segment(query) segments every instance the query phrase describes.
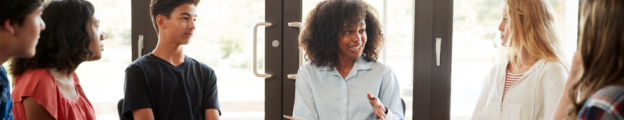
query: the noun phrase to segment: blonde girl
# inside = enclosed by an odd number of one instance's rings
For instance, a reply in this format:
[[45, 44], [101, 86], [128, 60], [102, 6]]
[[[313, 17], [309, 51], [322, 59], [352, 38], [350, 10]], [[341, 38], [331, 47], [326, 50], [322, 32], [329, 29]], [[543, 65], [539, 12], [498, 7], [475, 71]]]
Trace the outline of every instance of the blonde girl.
[[560, 41], [555, 30], [554, 16], [552, 11], [548, 7], [548, 3], [544, 0], [503, 0], [502, 5], [502, 17], [501, 22], [498, 28], [501, 32], [502, 45], [504, 46], [504, 53], [502, 61], [494, 65], [483, 83], [481, 93], [472, 117], [473, 120], [489, 119], [492, 120], [501, 120], [552, 119], [556, 106], [564, 86], [564, 82], [569, 74], [566, 65], [562, 63], [561, 48]]

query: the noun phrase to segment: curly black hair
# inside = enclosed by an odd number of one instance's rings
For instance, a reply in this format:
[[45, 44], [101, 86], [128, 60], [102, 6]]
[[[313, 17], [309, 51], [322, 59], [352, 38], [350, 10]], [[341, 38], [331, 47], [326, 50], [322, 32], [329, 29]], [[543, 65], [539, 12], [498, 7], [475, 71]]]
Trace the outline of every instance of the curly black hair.
[[300, 37], [302, 46], [306, 52], [306, 60], [310, 61], [312, 65], [319, 67], [328, 67], [332, 70], [338, 60], [337, 49], [338, 39], [342, 32], [343, 28], [348, 28], [359, 24], [363, 20], [365, 21], [367, 28], [366, 27], [367, 39], [363, 53], [364, 59], [369, 62], [376, 61], [379, 56], [379, 51], [383, 46], [384, 40], [382, 31], [382, 27], [376, 16], [377, 12], [371, 5], [361, 0], [328, 0], [321, 2], [311, 11], [306, 19], [306, 28]]
[[45, 10], [42, 15], [42, 18], [48, 28], [41, 32], [39, 42], [36, 46], [36, 54], [31, 58], [13, 58], [10, 67], [12, 76], [18, 76], [30, 69], [45, 68], [54, 68], [60, 71], [65, 71], [69, 74], [77, 68], [79, 64], [87, 60], [93, 53], [89, 48], [90, 41], [92, 41], [90, 31], [91, 20], [95, 12], [94, 7], [89, 1], [83, 0], [66, 0], [62, 1], [51, 1], [45, 6]]

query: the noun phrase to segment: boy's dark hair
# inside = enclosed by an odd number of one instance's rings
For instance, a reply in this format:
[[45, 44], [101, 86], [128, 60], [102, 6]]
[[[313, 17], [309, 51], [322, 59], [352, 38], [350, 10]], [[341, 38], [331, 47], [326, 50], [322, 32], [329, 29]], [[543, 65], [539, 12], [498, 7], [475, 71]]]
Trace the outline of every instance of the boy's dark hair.
[[168, 19], [170, 19], [171, 15], [171, 12], [177, 7], [181, 5], [186, 3], [195, 5], [196, 6], [199, 4], [200, 0], [152, 0], [150, 4], [150, 14], [152, 22], [157, 34], [158, 34], [159, 30], [156, 19], [158, 15], [162, 15], [166, 17]]
[[46, 5], [42, 17], [43, 20], [46, 24], [47, 29], [41, 32], [39, 42], [36, 46], [36, 53], [34, 57], [30, 58], [14, 58], [10, 64], [11, 74], [15, 76], [19, 76], [29, 69], [48, 68], [54, 68], [59, 71], [66, 71], [68, 75], [75, 70], [78, 66], [80, 64], [88, 59], [93, 53], [93, 52], [89, 50], [89, 46], [92, 39], [90, 32], [91, 27], [91, 21], [94, 14], [94, 7], [90, 2], [83, 0], [65, 0], [61, 1], [52, 1]]
[[43, 2], [43, 0], [0, 0], [0, 20], [2, 23], [0, 26], [4, 26], [4, 22], [8, 19], [11, 21], [11, 24], [16, 23], [18, 23], [20, 26], [23, 25], [24, 20], [26, 16], [33, 12], [38, 8], [42, 6]]
[[383, 46], [384, 41], [381, 24], [376, 16], [377, 12], [374, 8], [367, 3], [361, 0], [327, 0], [321, 2], [308, 14], [306, 27], [304, 31], [300, 37], [302, 45], [306, 52], [307, 60], [311, 61], [311, 64], [318, 67], [328, 67], [332, 71], [338, 60], [337, 49], [338, 40], [341, 35], [343, 28], [349, 28], [353, 26], [358, 25], [364, 20], [366, 25], [367, 40], [362, 55], [367, 62], [376, 61], [379, 56], [379, 51]]

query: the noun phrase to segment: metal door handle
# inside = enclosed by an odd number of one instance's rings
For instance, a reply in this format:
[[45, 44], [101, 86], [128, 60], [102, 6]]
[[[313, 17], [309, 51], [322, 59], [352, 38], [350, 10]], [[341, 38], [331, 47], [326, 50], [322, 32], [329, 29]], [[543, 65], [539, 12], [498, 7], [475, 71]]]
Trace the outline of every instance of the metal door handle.
[[[299, 22], [290, 22], [287, 24], [291, 27], [298, 27], [300, 30], [299, 35], [301, 35], [305, 29], [305, 25], [303, 23]], [[299, 53], [299, 67], [303, 65], [304, 61], [304, 53], [303, 49], [301, 45], [298, 45]], [[297, 75], [298, 74], [289, 74], [288, 73], [287, 78], [292, 79], [296, 79]], [[298, 38], [298, 43], [300, 44], [301, 42]]]
[[137, 53], [138, 57], [136, 58], [140, 58], [142, 56], [144, 47], [144, 42], [143, 37], [144, 39], [143, 35], [139, 35], [138, 38], [138, 48], [137, 46], [138, 50], [138, 55]]
[[[300, 30], [299, 35], [301, 35], [305, 29], [305, 25], [303, 23], [297, 22], [290, 22], [287, 24], [291, 27], [298, 27]], [[302, 66], [304, 62], [303, 55], [304, 57], [303, 53], [304, 55], [303, 51], [302, 46], [298, 45], [299, 53], [299, 66]], [[302, 43], [301, 42], [298, 38], [298, 43]]]
[[435, 49], [436, 55], [436, 60], [437, 66], [440, 66], [440, 61], [441, 45], [441, 38], [436, 38], [436, 51]]
[[287, 78], [292, 79], [296, 79], [297, 78], [297, 74], [289, 74], [288, 73]]
[[255, 76], [263, 78], [269, 78], [273, 76], [270, 74], [265, 73], [263, 74], [259, 74], [257, 71], [257, 30], [258, 26], [263, 26], [268, 27], [272, 26], [272, 23], [266, 22], [259, 22], [254, 26], [253, 37], [253, 67], [253, 72]]

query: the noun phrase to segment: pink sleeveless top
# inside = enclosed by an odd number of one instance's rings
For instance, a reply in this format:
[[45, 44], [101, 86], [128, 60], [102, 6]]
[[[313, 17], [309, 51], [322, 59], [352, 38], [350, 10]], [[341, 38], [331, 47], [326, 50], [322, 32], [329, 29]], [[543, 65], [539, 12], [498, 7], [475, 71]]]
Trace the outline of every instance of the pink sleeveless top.
[[13, 112], [15, 120], [26, 120], [26, 116], [23, 102], [23, 98], [31, 97], [44, 107], [56, 120], [95, 120], [95, 114], [92, 105], [86, 97], [79, 83], [77, 75], [74, 72], [73, 77], [77, 96], [74, 100], [70, 100], [64, 97], [59, 90], [53, 77], [46, 68], [40, 68], [42, 69], [28, 70], [15, 78], [15, 86], [11, 95], [14, 105]]

